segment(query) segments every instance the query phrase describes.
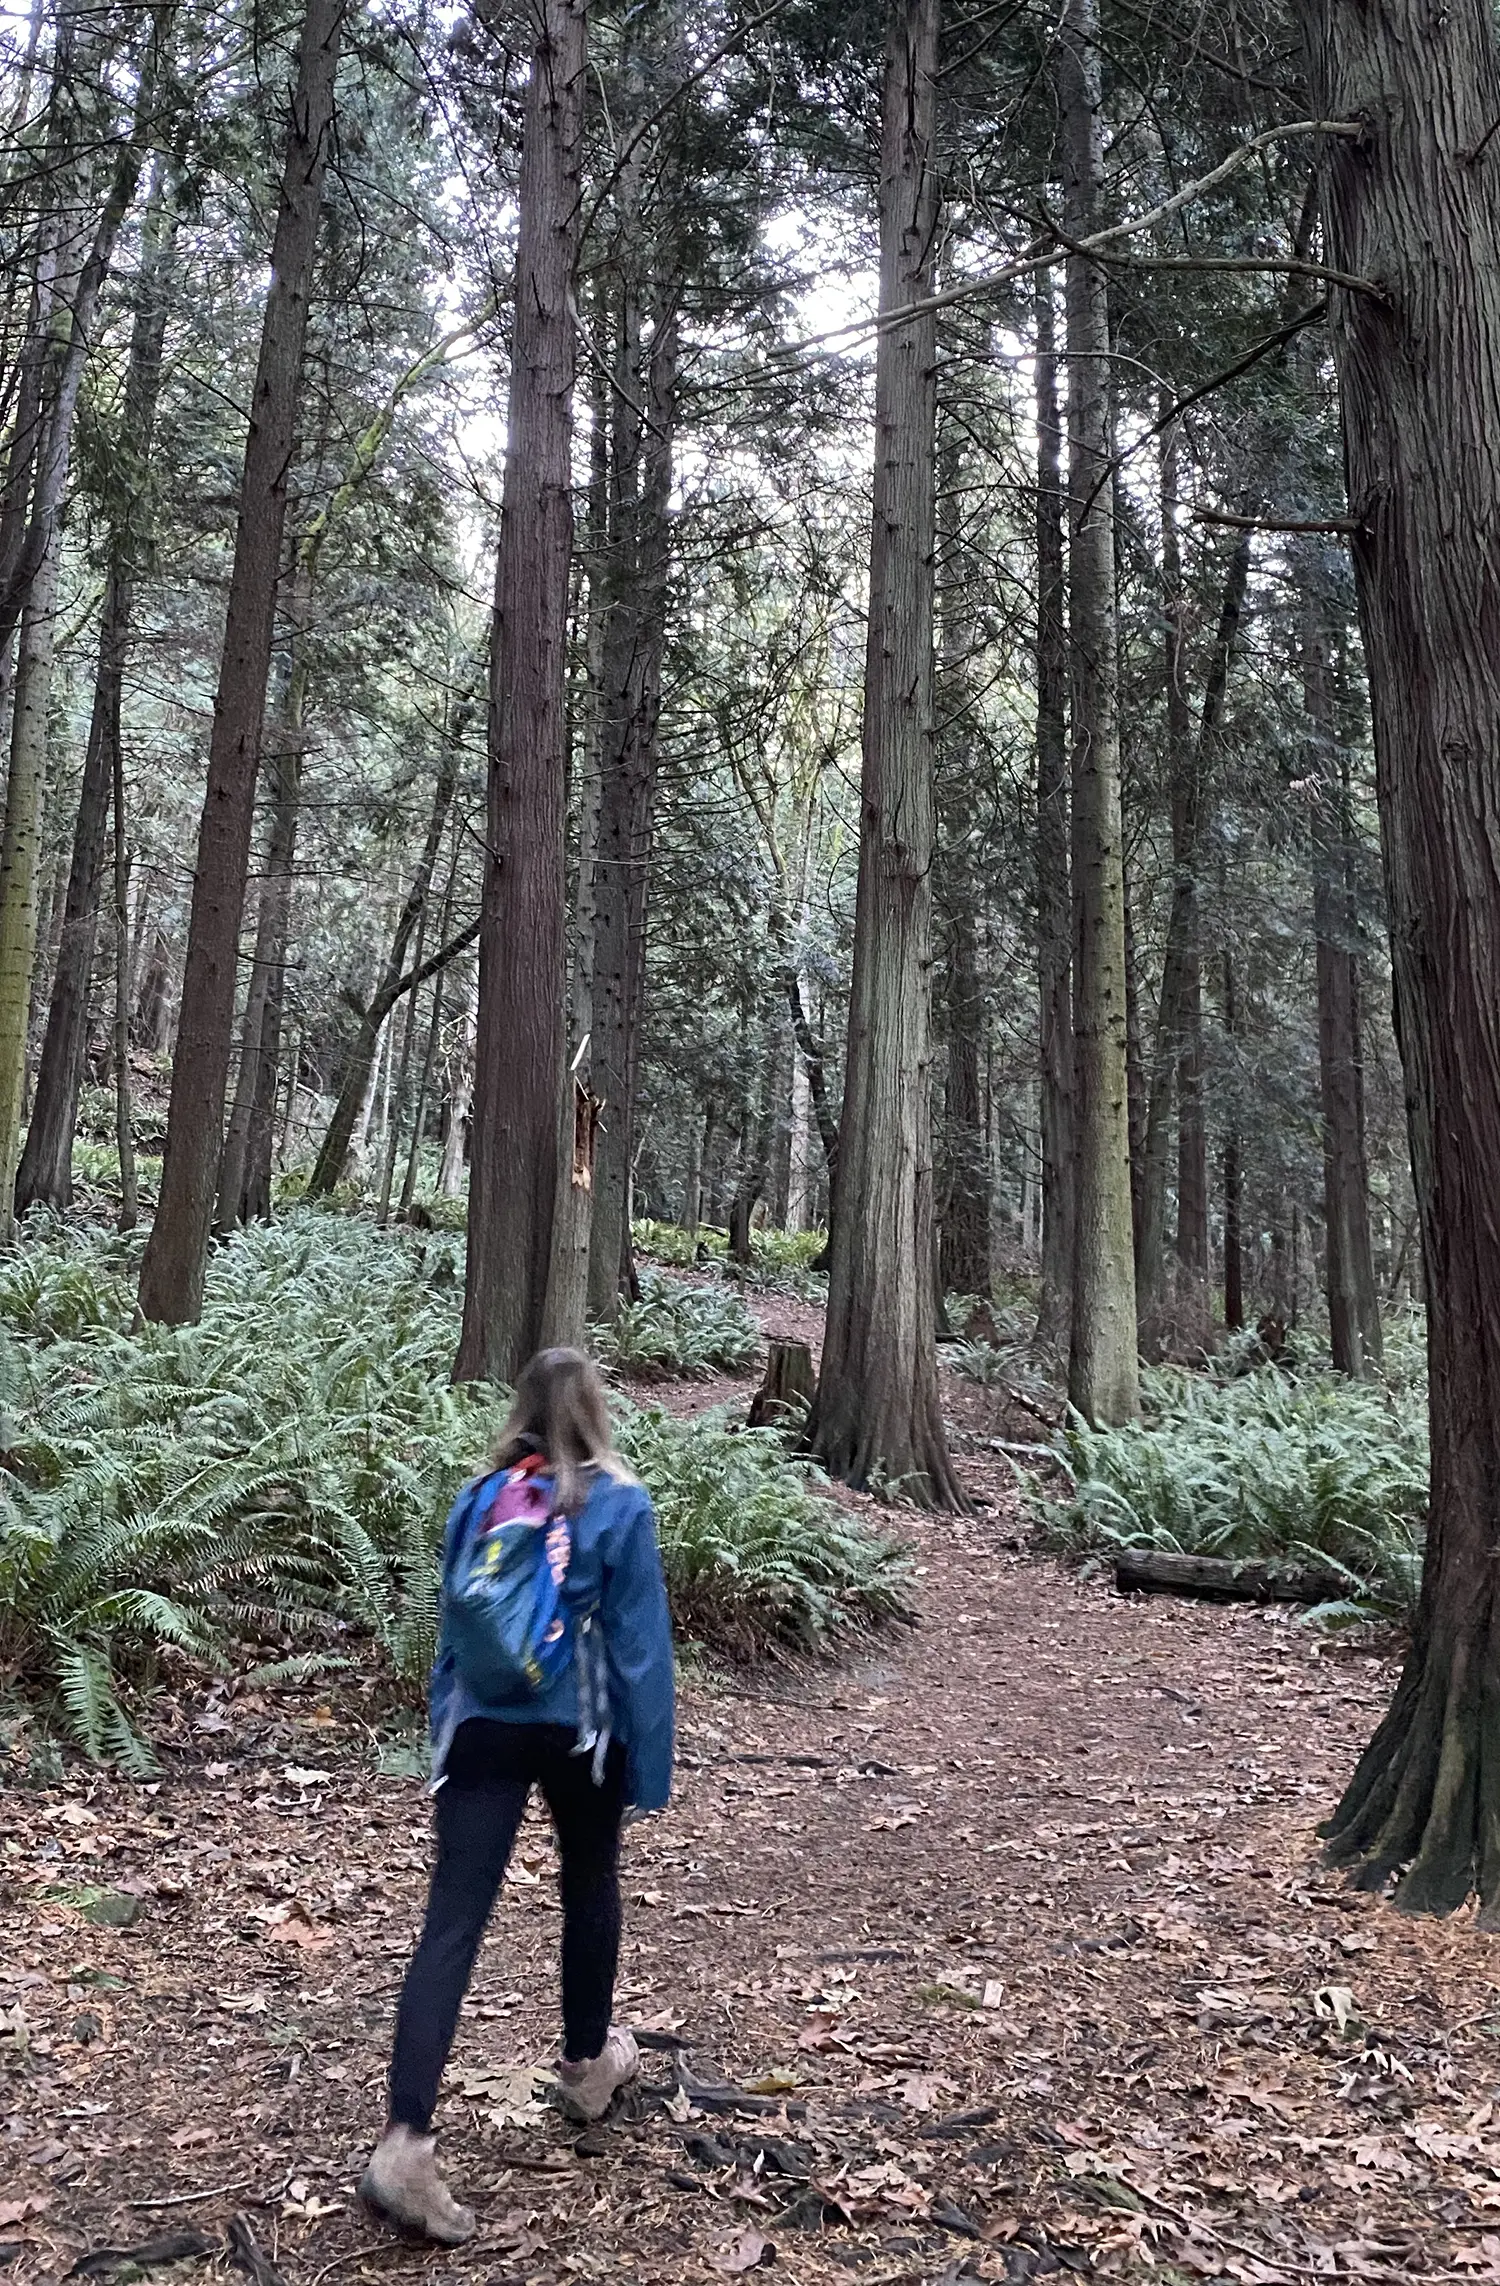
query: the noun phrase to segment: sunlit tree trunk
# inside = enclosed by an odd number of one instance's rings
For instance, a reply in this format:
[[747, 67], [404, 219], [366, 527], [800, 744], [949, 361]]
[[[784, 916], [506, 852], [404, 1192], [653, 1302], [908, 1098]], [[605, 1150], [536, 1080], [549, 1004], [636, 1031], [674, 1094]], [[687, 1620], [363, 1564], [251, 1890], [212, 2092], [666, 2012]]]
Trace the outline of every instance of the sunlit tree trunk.
[[563, 1115], [567, 972], [564, 828], [566, 745], [565, 689], [571, 543], [571, 454], [575, 337], [572, 279], [580, 220], [579, 178], [587, 29], [583, 0], [544, 0], [527, 99], [519, 195], [515, 326], [491, 664], [488, 838], [484, 877], [467, 1278], [456, 1378], [511, 1381], [547, 1334], [578, 1336], [582, 1328], [548, 1322], [558, 1185], [569, 1178], [573, 1119]]
[[827, 1327], [808, 1440], [830, 1473], [853, 1484], [899, 1483], [907, 1496], [937, 1507], [963, 1502], [947, 1450], [937, 1388], [931, 1127], [931, 873], [933, 858], [933, 565], [935, 542], [935, 319], [930, 313], [900, 324], [900, 312], [931, 297], [939, 194], [933, 148], [939, 0], [896, 0], [890, 20], [881, 132], [881, 330], [876, 355], [876, 450], [862, 754], [860, 855], [836, 1212], [833, 1221]]
[[231, 1058], [240, 930], [245, 899], [285, 510], [324, 173], [333, 121], [336, 68], [346, 0], [307, 0], [286, 140], [269, 289], [254, 383], [203, 809], [200, 822], [160, 1203], [143, 1259], [139, 1299], [144, 1318], [170, 1323], [195, 1322], [201, 1311], [205, 1261], [218, 1187], [226, 1094]]
[[[1135, 1417], [1139, 1403], [1128, 1101], [1124, 867], [1121, 817], [1108, 302], [1105, 272], [1082, 255], [1067, 262], [1067, 325], [1069, 368], [1069, 633], [1072, 670], [1072, 878], [1073, 882], [1076, 1214], [1069, 1383], [1070, 1401], [1091, 1424], [1116, 1424]], [[1097, 0], [1069, 0], [1059, 39], [1065, 227], [1075, 242], [1095, 230], [1102, 165], [1102, 90]]]
[[1500, 1234], [1493, 1207], [1500, 1152], [1500, 832], [1495, 821], [1500, 715], [1494, 632], [1500, 611], [1500, 186], [1491, 139], [1500, 111], [1500, 59], [1487, 0], [1458, 0], [1439, 15], [1414, 0], [1304, 0], [1299, 10], [1316, 116], [1357, 123], [1357, 134], [1330, 140], [1323, 175], [1327, 262], [1381, 290], [1333, 293], [1356, 574], [1371, 694], [1397, 1015], [1424, 1249], [1428, 1328], [1431, 1496], [1422, 1596], [1401, 1683], [1329, 1827], [1330, 1848], [1370, 1888], [1404, 1868], [1395, 1901], [1406, 1910], [1451, 1910], [1477, 1888], [1487, 1924], [1500, 1912]]

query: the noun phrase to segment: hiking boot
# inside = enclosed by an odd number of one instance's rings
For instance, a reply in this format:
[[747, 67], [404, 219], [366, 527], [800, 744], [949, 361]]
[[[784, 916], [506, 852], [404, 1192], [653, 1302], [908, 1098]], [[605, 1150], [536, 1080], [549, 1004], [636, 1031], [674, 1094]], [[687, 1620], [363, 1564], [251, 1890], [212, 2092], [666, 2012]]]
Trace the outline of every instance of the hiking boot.
[[453, 2199], [436, 2167], [434, 2135], [421, 2135], [403, 2125], [388, 2126], [370, 2159], [358, 2188], [361, 2200], [385, 2220], [447, 2247], [464, 2244], [474, 2236], [477, 2226], [474, 2211]]
[[612, 2027], [598, 2057], [576, 2062], [563, 2061], [558, 2065], [555, 2098], [558, 2107], [571, 2119], [588, 2125], [604, 2117], [617, 2092], [638, 2077], [640, 2062], [636, 2041], [630, 2031]]

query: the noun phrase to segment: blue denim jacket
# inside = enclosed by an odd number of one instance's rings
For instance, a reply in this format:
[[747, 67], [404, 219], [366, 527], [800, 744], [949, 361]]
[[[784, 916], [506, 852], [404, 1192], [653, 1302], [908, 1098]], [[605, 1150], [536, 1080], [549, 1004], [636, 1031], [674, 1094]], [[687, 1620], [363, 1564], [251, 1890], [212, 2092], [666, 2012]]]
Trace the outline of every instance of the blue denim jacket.
[[[603, 1640], [609, 1703], [604, 1715], [610, 1731], [627, 1750], [626, 1801], [644, 1813], [665, 1807], [670, 1797], [674, 1730], [674, 1676], [671, 1634], [653, 1507], [644, 1487], [597, 1471], [583, 1509], [570, 1520], [572, 1549], [564, 1591], [569, 1611], [580, 1620], [591, 1613]], [[452, 1737], [461, 1723], [472, 1718], [579, 1726], [579, 1694], [575, 1668], [570, 1667], [547, 1693], [521, 1706], [493, 1706], [476, 1699], [457, 1672], [444, 1620], [429, 1691], [434, 1786], [441, 1782]], [[444, 1550], [444, 1595], [473, 1515], [462, 1493], [449, 1517]]]

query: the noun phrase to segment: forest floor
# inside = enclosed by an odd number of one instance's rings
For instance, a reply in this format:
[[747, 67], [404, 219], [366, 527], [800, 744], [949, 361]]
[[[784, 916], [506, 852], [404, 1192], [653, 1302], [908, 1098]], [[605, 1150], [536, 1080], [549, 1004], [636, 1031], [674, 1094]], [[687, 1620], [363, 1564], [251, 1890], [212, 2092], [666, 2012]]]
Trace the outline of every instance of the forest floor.
[[[626, 1942], [618, 2014], [648, 2038], [644, 2083], [623, 2117], [581, 2139], [536, 2100], [555, 2037], [555, 1906], [545, 1825], [530, 1820], [469, 2001], [440, 2117], [446, 2166], [482, 2217], [478, 2241], [454, 2256], [402, 2244], [360, 2211], [352, 2187], [379, 2118], [393, 1999], [419, 1922], [428, 1852], [427, 1807], [399, 1752], [377, 1753], [375, 1700], [213, 1690], [177, 1707], [157, 1787], [84, 1774], [0, 1798], [0, 2271], [11, 2279], [137, 2276], [100, 2249], [132, 2249], [154, 2279], [202, 2277], [243, 2229], [290, 2286], [437, 2277], [467, 2286], [712, 2280], [767, 2266], [792, 2283], [1023, 2279], [1058, 2271], [1286, 2283], [1315, 2277], [1500, 2279], [1500, 1945], [1469, 1922], [1412, 1923], [1321, 1869], [1313, 1834], [1391, 1688], [1391, 1666], [1366, 1650], [1334, 1651], [1284, 1614], [1127, 1600], [1030, 1552], [1010, 1468], [992, 1454], [963, 1464], [983, 1507], [959, 1521], [880, 1511], [919, 1551], [921, 1626], [864, 1646], [851, 1665], [687, 1681], [673, 1810], [628, 1836]], [[961, 1446], [989, 1433], [991, 1397], [953, 1384]], [[725, 1382], [657, 1391], [677, 1409], [749, 1394]], [[756, 1305], [770, 1330], [806, 1334], [812, 1313], [774, 1300]]]

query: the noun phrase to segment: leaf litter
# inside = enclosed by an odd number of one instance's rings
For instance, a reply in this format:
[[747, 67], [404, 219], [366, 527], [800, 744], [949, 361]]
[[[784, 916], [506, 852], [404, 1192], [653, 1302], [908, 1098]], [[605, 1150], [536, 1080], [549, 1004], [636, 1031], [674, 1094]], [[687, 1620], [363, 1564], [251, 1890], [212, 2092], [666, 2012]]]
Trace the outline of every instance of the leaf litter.
[[[543, 1819], [529, 1818], [463, 2020], [439, 2118], [445, 2165], [481, 2215], [478, 2240], [441, 2263], [457, 2286], [562, 2286], [593, 2277], [657, 2286], [773, 2270], [785, 2280], [899, 2285], [1079, 2276], [1246, 2281], [1471, 2279], [1500, 2286], [1500, 1953], [1471, 1920], [1408, 1921], [1323, 1870], [1313, 1836], [1392, 1687], [1390, 1664], [1366, 1648], [1329, 1650], [1283, 1613], [1134, 1603], [1022, 1552], [1009, 1467], [965, 1460], [979, 1509], [961, 1520], [901, 1516], [921, 1559], [924, 1627], [841, 1668], [787, 1669], [684, 1690], [679, 1802], [627, 1837], [627, 1926], [618, 2014], [643, 2032], [643, 2083], [616, 2119], [581, 2136], [542, 2100], [555, 2034], [556, 1871]], [[430, 2270], [431, 2255], [378, 2235], [354, 2199], [359, 2165], [379, 2124], [393, 2003], [420, 1918], [428, 1859], [427, 1804], [398, 1756], [371, 1752], [369, 1691], [348, 1683], [218, 1698], [211, 1747], [186, 1703], [155, 1786], [75, 1770], [52, 1788], [0, 1793], [0, 2248], [8, 2280], [56, 2279], [98, 2254], [203, 2238], [176, 2275], [239, 2266], [294, 2286]], [[88, 1914], [105, 1884], [143, 1909], [117, 1925]], [[725, 1392], [699, 1384], [656, 1397], [693, 1410]], [[765, 1299], [774, 1331], [802, 1307]]]

